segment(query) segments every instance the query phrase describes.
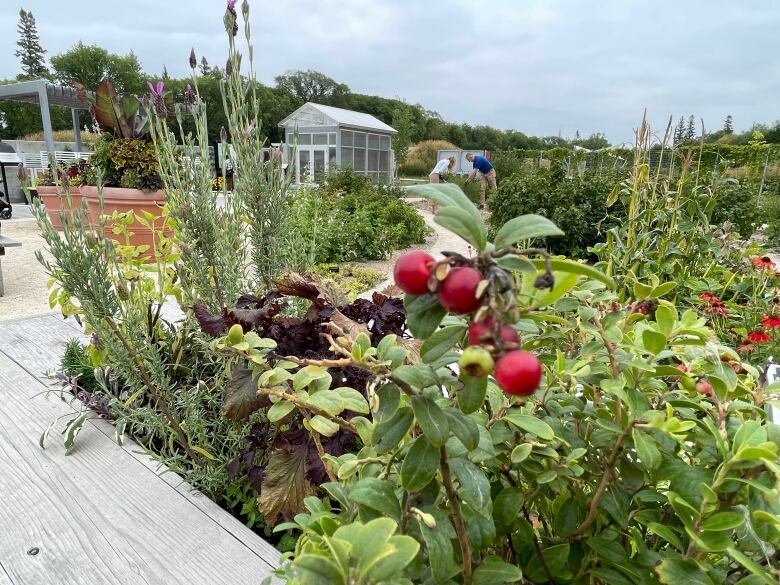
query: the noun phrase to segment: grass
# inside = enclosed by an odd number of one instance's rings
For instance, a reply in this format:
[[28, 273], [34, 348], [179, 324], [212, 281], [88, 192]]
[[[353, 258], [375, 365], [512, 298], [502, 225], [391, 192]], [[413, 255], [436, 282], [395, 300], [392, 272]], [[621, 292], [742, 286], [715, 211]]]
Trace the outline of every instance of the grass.
[[[68, 130], [57, 130], [53, 132], [53, 140], [56, 142], [75, 142], [75, 139], [72, 128]], [[100, 135], [98, 134], [82, 130], [81, 135], [82, 142], [85, 144], [94, 144], [94, 143]], [[26, 135], [17, 140], [30, 141], [44, 141], [44, 136], [42, 131], [37, 132]]]

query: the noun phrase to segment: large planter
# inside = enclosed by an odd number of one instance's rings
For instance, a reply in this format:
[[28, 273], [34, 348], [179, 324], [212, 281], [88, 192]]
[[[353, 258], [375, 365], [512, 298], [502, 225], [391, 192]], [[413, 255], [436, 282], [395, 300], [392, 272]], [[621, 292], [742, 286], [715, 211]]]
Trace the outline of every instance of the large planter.
[[37, 187], [37, 192], [46, 209], [47, 214], [53, 227], [58, 230], [63, 229], [60, 213], [61, 210], [68, 219], [72, 213], [72, 209], [81, 207], [82, 197], [78, 187], [72, 187], [70, 191], [72, 205], [68, 205], [68, 200], [61, 186], [44, 186], [42, 185]]
[[100, 226], [100, 215], [112, 215], [114, 211], [123, 212], [133, 211], [137, 215], [143, 216], [144, 211], [148, 212], [158, 218], [149, 226], [143, 225], [135, 220], [128, 228], [134, 234], [128, 239], [121, 235], [117, 235], [112, 232], [113, 222], [106, 220], [104, 228], [105, 237], [112, 239], [123, 245], [128, 244], [134, 246], [149, 245], [149, 251], [143, 255], [148, 259], [152, 259], [154, 247], [159, 243], [159, 234], [163, 233], [166, 237], [170, 237], [172, 233], [171, 229], [164, 226], [164, 221], [161, 217], [163, 205], [167, 202], [164, 191], [145, 192], [137, 189], [102, 187], [103, 201], [103, 209], [101, 210], [99, 193], [96, 186], [81, 186], [81, 194], [87, 202], [90, 218], [93, 226]]

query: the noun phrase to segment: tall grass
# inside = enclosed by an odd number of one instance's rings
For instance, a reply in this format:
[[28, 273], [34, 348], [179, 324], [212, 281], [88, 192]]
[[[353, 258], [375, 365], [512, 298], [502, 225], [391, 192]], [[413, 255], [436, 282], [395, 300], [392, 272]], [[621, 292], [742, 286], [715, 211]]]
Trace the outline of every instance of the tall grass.
[[399, 166], [399, 175], [413, 177], [422, 177], [427, 176], [436, 164], [439, 150], [458, 150], [457, 146], [445, 140], [426, 140], [418, 143], [410, 148], [405, 162]]

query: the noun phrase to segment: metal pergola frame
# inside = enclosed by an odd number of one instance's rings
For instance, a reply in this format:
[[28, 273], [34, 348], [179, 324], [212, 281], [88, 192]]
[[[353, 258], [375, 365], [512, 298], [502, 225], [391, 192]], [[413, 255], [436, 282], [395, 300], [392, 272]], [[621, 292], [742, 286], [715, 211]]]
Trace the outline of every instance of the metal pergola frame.
[[90, 110], [90, 104], [88, 100], [81, 97], [75, 88], [51, 84], [43, 79], [0, 85], [0, 101], [14, 101], [39, 104], [41, 113], [44, 138], [49, 154], [54, 152], [54, 143], [50, 112], [49, 108], [53, 105], [71, 108], [73, 128], [77, 151], [81, 152], [83, 148], [78, 111], [83, 110]]

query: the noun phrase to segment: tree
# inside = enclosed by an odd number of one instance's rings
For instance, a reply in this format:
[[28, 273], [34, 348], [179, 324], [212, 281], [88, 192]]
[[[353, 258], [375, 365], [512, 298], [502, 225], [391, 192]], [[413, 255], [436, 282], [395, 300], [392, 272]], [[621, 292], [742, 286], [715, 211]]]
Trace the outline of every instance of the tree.
[[80, 41], [66, 52], [52, 57], [51, 61], [57, 81], [66, 85], [81, 84], [88, 89], [93, 89], [105, 78], [110, 79], [119, 93], [140, 93], [144, 91], [145, 79], [141, 70], [141, 64], [137, 57], [132, 51], [124, 56], [111, 53], [96, 45], [85, 45]]
[[683, 116], [681, 116], [678, 123], [675, 128], [673, 137], [674, 145], [679, 145], [684, 141], [685, 137], [685, 121]]
[[199, 68], [200, 73], [202, 76], [206, 76], [210, 74], [211, 72], [211, 68], [205, 56], [202, 56]]
[[407, 157], [410, 145], [412, 141], [412, 135], [414, 123], [414, 118], [412, 108], [408, 107], [399, 107], [393, 112], [392, 123], [392, 127], [398, 132], [392, 139], [397, 165], [405, 162]]
[[15, 56], [20, 57], [22, 73], [21, 77], [29, 79], [44, 77], [46, 79], [49, 75], [49, 71], [45, 64], [45, 60], [44, 56], [46, 52], [41, 46], [35, 19], [31, 12], [21, 9], [19, 13], [19, 21], [17, 27], [19, 38], [16, 44], [20, 48], [16, 50]]
[[276, 87], [284, 91], [299, 105], [310, 101], [321, 102], [327, 102], [332, 106], [334, 101], [343, 100], [350, 90], [345, 84], [341, 84], [321, 73], [311, 70], [304, 71], [298, 70], [288, 72], [275, 78]]
[[729, 114], [726, 118], [724, 122], [724, 125], [723, 130], [725, 134], [733, 134], [733, 119], [731, 115]]
[[692, 141], [696, 139], [695, 119], [694, 115], [690, 115], [685, 131], [684, 139], [687, 141]]

